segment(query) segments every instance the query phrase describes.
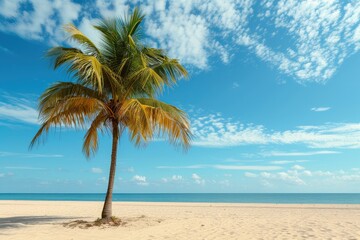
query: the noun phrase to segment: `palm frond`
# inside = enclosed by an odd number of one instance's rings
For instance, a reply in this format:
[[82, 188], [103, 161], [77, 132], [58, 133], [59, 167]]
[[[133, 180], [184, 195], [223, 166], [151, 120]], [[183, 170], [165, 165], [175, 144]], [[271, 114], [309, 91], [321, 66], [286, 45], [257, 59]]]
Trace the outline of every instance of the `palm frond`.
[[118, 20], [114, 19], [103, 19], [96, 25], [93, 27], [100, 32], [101, 36], [101, 43], [100, 47], [104, 61], [111, 69], [116, 69], [120, 62], [124, 54], [126, 46], [118, 30], [118, 24], [119, 26]]
[[84, 98], [93, 98], [98, 100], [98, 104], [102, 104], [105, 109], [106, 105], [102, 103], [107, 101], [107, 96], [87, 87], [80, 84], [68, 82], [58, 82], [53, 84], [43, 93], [39, 99], [39, 111], [40, 115], [47, 115], [53, 110], [54, 106], [59, 107], [58, 104], [63, 103], [67, 99], [83, 97]]
[[94, 55], [100, 57], [101, 55], [101, 53], [94, 43], [84, 34], [77, 28], [72, 24], [66, 24], [64, 27], [65, 31], [69, 34], [69, 38], [74, 41], [75, 41], [81, 45], [81, 46], [84, 50], [86, 54], [90, 55]]
[[137, 61], [133, 60], [132, 65], [132, 69], [131, 74], [129, 74], [126, 82], [125, 83], [127, 91], [126, 97], [131, 97], [136, 96], [140, 93], [146, 94], [149, 97], [154, 97], [157, 93], [161, 93], [165, 86], [171, 86], [176, 83], [178, 79], [183, 77], [187, 77], [188, 74], [184, 67], [175, 59], [168, 58], [161, 49], [145, 48], [132, 57]]
[[107, 105], [97, 99], [77, 96], [73, 97], [65, 98], [56, 102], [55, 104], [51, 106], [49, 105], [46, 111], [41, 111], [43, 121], [46, 121], [54, 116], [58, 116], [60, 121], [66, 126], [70, 126], [74, 125], [76, 126], [79, 122], [81, 126], [84, 121], [76, 121], [78, 116], [85, 116], [81, 119], [87, 119], [85, 118], [91, 119], [93, 115], [100, 111], [100, 110], [104, 110], [108, 111]]
[[108, 118], [108, 115], [106, 111], [101, 111], [95, 118], [92, 122], [84, 137], [83, 147], [83, 151], [86, 157], [88, 158], [93, 154], [95, 154], [98, 148], [98, 131], [101, 131], [103, 134], [103, 128], [106, 128], [107, 126], [106, 122]]
[[164, 52], [164, 51], [160, 49], [150, 48], [143, 48], [142, 52], [146, 57], [147, 58], [148, 66], [152, 68], [157, 74], [163, 78], [166, 85], [170, 85], [177, 82], [176, 81], [180, 78], [189, 76], [188, 75], [188, 73], [185, 68], [181, 65], [177, 59], [168, 58]]
[[141, 12], [139, 8], [135, 8], [132, 14], [130, 15], [125, 15], [124, 19], [122, 19], [121, 24], [122, 29], [120, 30], [124, 40], [133, 48], [137, 48], [138, 47], [140, 43], [139, 41], [141, 37], [140, 26], [140, 25], [143, 20], [144, 16]]
[[142, 14], [141, 10], [137, 7], [136, 7], [131, 15], [126, 17], [125, 18], [123, 21], [123, 26], [125, 31], [127, 35], [134, 36], [136, 36], [139, 32], [139, 27], [144, 18], [144, 14]]
[[78, 80], [80, 82], [93, 87], [101, 93], [103, 86], [103, 66], [96, 56], [88, 55], [84, 54], [81, 50], [73, 48], [54, 47], [50, 50], [47, 55], [55, 59], [54, 66], [55, 69], [59, 67], [64, 65], [67, 69], [68, 73], [72, 73]]
[[145, 66], [133, 72], [129, 77], [126, 86], [128, 93], [133, 93], [142, 92], [147, 94], [147, 95], [152, 97], [157, 93], [162, 91], [166, 83], [162, 77], [156, 72], [151, 68], [147, 66]]
[[42, 123], [41, 127], [31, 142], [30, 147], [33, 147], [36, 142], [38, 142], [43, 133], [48, 133], [50, 127], [62, 127], [62, 126], [78, 128], [85, 128], [85, 124], [91, 121], [98, 112], [104, 110], [104, 105], [98, 100], [94, 98], [78, 97], [71, 97], [60, 100], [56, 102], [52, 105], [47, 105], [47, 109], [41, 109], [40, 114], [40, 119]]
[[123, 103], [123, 107], [119, 111], [120, 116], [124, 121], [129, 130], [131, 140], [135, 141], [135, 144], [138, 145], [142, 142], [147, 142], [156, 136], [167, 137], [170, 142], [174, 144], [183, 146], [185, 149], [189, 147], [192, 136], [190, 129], [190, 125], [184, 112], [173, 106], [151, 98], [140, 98], [138, 99], [131, 99]]
[[108, 95], [111, 95], [112, 98], [117, 99], [123, 95], [126, 91], [124, 85], [122, 84], [122, 80], [121, 76], [114, 72], [108, 66], [104, 65], [103, 66], [104, 88]]

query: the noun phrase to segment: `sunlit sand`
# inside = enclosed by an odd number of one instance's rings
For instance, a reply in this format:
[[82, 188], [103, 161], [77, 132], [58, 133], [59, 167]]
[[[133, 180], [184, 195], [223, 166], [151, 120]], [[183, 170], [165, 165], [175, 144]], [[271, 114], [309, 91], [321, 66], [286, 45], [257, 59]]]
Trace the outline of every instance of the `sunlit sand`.
[[86, 224], [75, 224], [75, 221], [82, 222], [94, 221], [98, 218], [102, 207], [103, 202], [72, 202], [50, 201], [0, 201], [0, 239], [4, 240], [11, 239], [94, 239], [360, 239], [360, 205], [348, 205], [338, 204], [334, 205], [314, 204], [243, 204], [199, 203], [149, 203], [115, 202], [113, 208], [114, 214], [120, 218], [122, 223], [118, 226], [86, 226]]

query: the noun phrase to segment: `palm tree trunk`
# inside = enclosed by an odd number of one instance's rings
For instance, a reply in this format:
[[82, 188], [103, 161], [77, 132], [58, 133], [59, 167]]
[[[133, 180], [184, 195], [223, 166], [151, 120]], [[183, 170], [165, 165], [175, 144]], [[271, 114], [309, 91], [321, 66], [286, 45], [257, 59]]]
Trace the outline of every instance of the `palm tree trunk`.
[[119, 135], [118, 122], [115, 120], [113, 120], [113, 137], [112, 146], [111, 161], [109, 177], [108, 186], [105, 200], [102, 212], [102, 219], [104, 219], [109, 220], [112, 216], [112, 198], [113, 188], [115, 176], [116, 166], [117, 154], [117, 150]]

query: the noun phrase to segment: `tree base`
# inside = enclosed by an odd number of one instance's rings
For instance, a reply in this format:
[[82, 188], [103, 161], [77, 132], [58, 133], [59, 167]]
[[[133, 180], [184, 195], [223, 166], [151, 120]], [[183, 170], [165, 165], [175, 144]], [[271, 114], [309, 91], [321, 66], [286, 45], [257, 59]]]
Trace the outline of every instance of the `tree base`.
[[97, 219], [94, 223], [99, 225], [100, 226], [105, 224], [108, 225], [115, 226], [119, 226], [125, 224], [125, 222], [121, 221], [122, 220], [114, 216], [111, 216], [113, 217]]
[[122, 226], [126, 224], [126, 222], [114, 216], [107, 218], [98, 218], [97, 220], [93, 221], [91, 221], [77, 220], [66, 223], [63, 224], [64, 227], [72, 228], [76, 228], [87, 229], [93, 227], [115, 227]]

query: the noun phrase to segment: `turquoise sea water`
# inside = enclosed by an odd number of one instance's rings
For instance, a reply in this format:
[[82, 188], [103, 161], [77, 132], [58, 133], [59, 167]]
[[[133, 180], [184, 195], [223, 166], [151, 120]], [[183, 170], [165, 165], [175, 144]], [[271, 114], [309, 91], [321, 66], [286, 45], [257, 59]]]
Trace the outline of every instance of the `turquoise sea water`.
[[[285, 203], [294, 204], [298, 203], [311, 204], [360, 204], [360, 193], [354, 194], [329, 194], [319, 193], [312, 194], [296, 193], [292, 194], [284, 193], [231, 193], [224, 194], [206, 193], [192, 194], [194, 193], [174, 194], [170, 193], [158, 194], [131, 194], [113, 194], [113, 201], [155, 202], [194, 202], [217, 203], [223, 202], [224, 203]], [[73, 193], [0, 193], [0, 200], [38, 200], [61, 201], [103, 201], [106, 195], [93, 193], [88, 194], [84, 193], [79, 194]]]

